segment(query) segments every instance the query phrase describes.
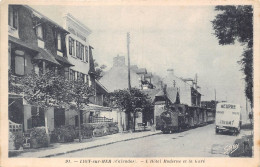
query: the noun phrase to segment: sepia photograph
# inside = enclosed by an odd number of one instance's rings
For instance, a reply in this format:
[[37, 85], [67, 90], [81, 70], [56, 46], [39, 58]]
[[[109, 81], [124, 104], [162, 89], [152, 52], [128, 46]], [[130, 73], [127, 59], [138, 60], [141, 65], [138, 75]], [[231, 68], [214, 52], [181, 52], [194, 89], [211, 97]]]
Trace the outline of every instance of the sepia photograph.
[[[8, 159], [41, 158], [65, 158], [64, 163], [82, 163], [86, 164], [97, 163], [135, 163], [135, 159], [123, 160], [96, 160], [91, 158], [144, 158], [140, 163], [147, 166], [151, 163], [176, 163], [172, 158], [193, 157], [204, 157], [192, 163], [206, 163], [204, 158], [251, 159], [257, 158], [255, 152], [259, 147], [255, 143], [255, 135], [260, 136], [254, 129], [256, 115], [258, 121], [259, 111], [255, 111], [254, 102], [260, 103], [254, 99], [254, 59], [255, 39], [254, 28], [255, 6], [251, 4], [181, 5], [135, 5], [127, 5], [123, 3], [119, 5], [93, 5], [72, 3], [71, 5], [61, 4], [14, 3], [6, 5], [6, 31], [1, 30], [1, 35], [6, 34], [4, 53], [1, 58], [6, 59], [7, 82], [6, 89], [8, 93], [5, 98], [8, 102], [6, 110], [8, 126], [4, 127], [8, 140]], [[168, 158], [154, 160], [145, 158], [160, 158]], [[69, 158], [77, 158], [77, 161], [73, 161]]]

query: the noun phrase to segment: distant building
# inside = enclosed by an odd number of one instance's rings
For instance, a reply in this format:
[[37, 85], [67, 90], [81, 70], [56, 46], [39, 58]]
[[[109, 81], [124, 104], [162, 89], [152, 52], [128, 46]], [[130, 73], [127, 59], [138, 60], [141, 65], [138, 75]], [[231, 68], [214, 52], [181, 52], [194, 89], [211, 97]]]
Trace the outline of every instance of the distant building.
[[174, 71], [173, 69], [169, 69], [168, 68], [166, 77], [163, 78], [163, 83], [167, 85], [168, 88], [173, 87], [173, 88], [177, 88], [180, 96], [180, 102], [181, 104], [185, 104], [191, 106], [200, 106], [201, 96], [201, 95], [198, 90], [196, 85], [194, 84], [189, 84], [187, 80], [186, 82], [185, 80], [174, 75]]
[[[125, 57], [123, 56], [117, 56], [113, 58], [113, 64], [112, 68], [105, 72], [100, 80], [101, 83], [111, 92], [118, 89], [127, 89], [128, 87], [128, 67], [125, 62]], [[151, 82], [152, 74], [146, 72], [148, 71], [144, 68], [139, 68], [135, 65], [132, 65], [130, 69], [131, 81], [131, 87], [134, 87], [142, 90], [143, 89], [152, 89], [153, 87], [152, 83]]]

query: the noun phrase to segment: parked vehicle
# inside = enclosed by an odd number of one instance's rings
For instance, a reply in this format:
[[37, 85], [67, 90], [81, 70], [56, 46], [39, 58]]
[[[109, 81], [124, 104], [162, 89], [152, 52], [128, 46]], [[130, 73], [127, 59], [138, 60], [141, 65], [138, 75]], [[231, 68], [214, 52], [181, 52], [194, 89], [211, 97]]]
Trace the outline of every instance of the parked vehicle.
[[167, 111], [161, 113], [160, 118], [163, 125], [161, 129], [163, 133], [167, 133], [178, 132], [183, 130], [205, 125], [209, 123], [214, 123], [215, 111], [216, 110], [204, 108], [192, 106], [190, 106], [182, 104], [172, 104], [174, 105], [170, 105], [168, 109], [164, 109]]
[[240, 105], [236, 104], [226, 103], [218, 103], [216, 109], [216, 127], [215, 132], [217, 133], [225, 131], [229, 131], [234, 133], [237, 134], [240, 132], [241, 122], [241, 109]]

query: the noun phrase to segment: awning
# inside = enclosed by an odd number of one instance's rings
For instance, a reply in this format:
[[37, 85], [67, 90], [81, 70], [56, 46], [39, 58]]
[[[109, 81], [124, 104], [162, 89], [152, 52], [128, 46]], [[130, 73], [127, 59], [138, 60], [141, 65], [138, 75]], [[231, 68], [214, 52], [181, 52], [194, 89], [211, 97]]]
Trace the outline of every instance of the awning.
[[59, 65], [60, 65], [62, 64], [58, 63], [52, 54], [53, 53], [51, 53], [47, 50], [46, 49], [38, 48], [37, 50], [40, 52], [32, 59], [37, 60], [45, 60], [52, 63]]

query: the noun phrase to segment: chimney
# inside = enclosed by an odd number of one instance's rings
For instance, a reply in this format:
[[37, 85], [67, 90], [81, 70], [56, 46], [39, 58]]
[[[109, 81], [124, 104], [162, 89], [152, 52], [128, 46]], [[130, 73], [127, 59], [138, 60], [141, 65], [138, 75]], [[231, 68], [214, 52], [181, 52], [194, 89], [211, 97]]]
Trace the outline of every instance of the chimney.
[[174, 74], [174, 70], [172, 69], [167, 69], [167, 75], [169, 76], [173, 76]]
[[117, 55], [117, 56], [113, 58], [113, 66], [116, 67], [125, 66], [125, 58], [126, 57], [122, 56]]

